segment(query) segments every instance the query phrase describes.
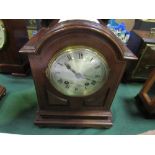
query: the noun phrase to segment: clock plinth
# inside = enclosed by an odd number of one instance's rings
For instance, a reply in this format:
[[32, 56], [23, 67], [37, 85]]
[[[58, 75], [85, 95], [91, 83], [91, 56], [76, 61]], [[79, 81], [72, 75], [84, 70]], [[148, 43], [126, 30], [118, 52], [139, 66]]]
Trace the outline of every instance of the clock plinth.
[[80, 128], [87, 127], [104, 128], [110, 128], [112, 125], [112, 116], [111, 112], [105, 111], [73, 111], [69, 112], [61, 111], [52, 111], [54, 112], [48, 111], [50, 112], [44, 111], [38, 111], [36, 117], [35, 124], [41, 127], [47, 126], [52, 127], [82, 127]]

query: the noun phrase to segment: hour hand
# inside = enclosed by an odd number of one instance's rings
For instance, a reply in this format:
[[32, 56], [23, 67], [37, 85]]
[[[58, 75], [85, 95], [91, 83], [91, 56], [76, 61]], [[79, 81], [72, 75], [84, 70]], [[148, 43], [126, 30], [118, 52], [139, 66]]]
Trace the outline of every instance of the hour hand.
[[78, 74], [74, 69], [73, 70], [69, 64], [65, 63], [66, 68], [69, 69], [73, 74], [74, 72], [74, 76], [75, 74], [76, 78], [80, 79], [78, 78], [82, 78], [82, 76], [79, 72]]
[[69, 64], [65, 63], [65, 66], [68, 67], [66, 68], [70, 70], [71, 68], [71, 66]]
[[69, 64], [65, 63], [66, 68], [70, 70], [75, 74], [77, 74], [75, 70], [73, 70]]

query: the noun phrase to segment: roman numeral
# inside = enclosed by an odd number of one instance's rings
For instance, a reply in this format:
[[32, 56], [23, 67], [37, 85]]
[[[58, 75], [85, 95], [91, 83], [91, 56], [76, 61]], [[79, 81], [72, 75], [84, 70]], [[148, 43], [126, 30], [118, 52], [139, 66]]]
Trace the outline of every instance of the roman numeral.
[[94, 80], [90, 83], [93, 85], [97, 84], [96, 83], [96, 81]]
[[70, 56], [68, 53], [67, 57], [69, 61], [72, 60], [71, 54]]
[[56, 71], [55, 74], [59, 74], [61, 73]]
[[83, 59], [83, 53], [79, 53], [79, 59]]
[[100, 65], [99, 65], [94, 68], [96, 69], [100, 68]]
[[61, 67], [62, 66], [64, 65], [58, 62], [57, 65], [58, 63]]
[[59, 83], [61, 84], [63, 81], [62, 79], [59, 79], [58, 82]]
[[99, 75], [95, 75], [95, 78], [99, 78], [101, 76]]
[[93, 59], [92, 57], [90, 60], [90, 63]]
[[78, 91], [78, 88], [75, 88], [75, 91]]

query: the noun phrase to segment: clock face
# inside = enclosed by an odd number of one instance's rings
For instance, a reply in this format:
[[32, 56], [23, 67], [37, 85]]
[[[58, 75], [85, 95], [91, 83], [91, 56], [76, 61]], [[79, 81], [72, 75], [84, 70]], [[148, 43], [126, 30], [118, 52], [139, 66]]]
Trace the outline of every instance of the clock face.
[[0, 49], [2, 49], [5, 43], [6, 37], [4, 25], [1, 19], [0, 21]]
[[105, 58], [96, 50], [92, 48], [85, 46], [73, 46], [65, 48], [56, 54], [51, 60], [46, 70], [46, 75], [48, 78], [51, 84], [60, 92], [65, 95], [70, 96], [80, 97], [81, 96], [87, 96], [92, 94], [99, 90], [105, 83], [108, 77], [109, 72], [109, 68]]

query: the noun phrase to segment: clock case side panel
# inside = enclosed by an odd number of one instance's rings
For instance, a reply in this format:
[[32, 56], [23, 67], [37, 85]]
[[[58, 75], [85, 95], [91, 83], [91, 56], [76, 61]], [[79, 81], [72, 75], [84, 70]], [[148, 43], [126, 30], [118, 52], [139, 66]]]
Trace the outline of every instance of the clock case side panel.
[[[21, 51], [21, 52], [25, 53], [29, 53], [29, 58], [36, 87], [37, 94], [38, 98], [39, 108], [36, 121], [37, 124], [43, 124], [40, 122], [45, 122], [45, 125], [50, 124], [54, 124], [53, 120], [49, 120], [55, 117], [62, 119], [67, 111], [67, 117], [71, 119], [75, 117], [72, 113], [76, 113], [76, 119], [81, 117], [82, 113], [86, 114], [83, 119], [91, 118], [97, 120], [99, 119], [108, 121], [106, 123], [112, 125], [111, 118], [110, 107], [116, 91], [122, 75], [125, 67], [126, 63], [123, 56], [124, 49], [123, 45], [117, 44], [117, 39], [107, 30], [102, 27], [98, 28], [98, 26], [89, 25], [88, 23], [79, 22], [69, 24], [68, 26], [61, 25], [61, 23], [56, 27], [52, 29], [45, 29], [41, 32], [26, 45]], [[47, 79], [45, 75], [45, 70], [51, 58], [56, 52], [70, 44], [73, 45], [78, 45], [83, 44], [91, 47], [96, 48], [101, 52], [104, 49], [108, 49], [110, 52], [101, 53], [104, 55], [105, 54], [111, 69], [110, 74], [108, 81], [105, 86], [107, 92], [104, 92], [102, 87], [103, 94], [98, 92], [90, 97], [98, 99], [98, 97], [105, 96], [106, 100], [102, 105], [83, 108], [84, 106], [82, 102], [83, 98], [76, 98], [68, 97], [64, 96], [58, 92], [49, 84]], [[77, 106], [59, 106], [55, 107], [50, 105], [49, 102], [53, 102], [48, 99], [47, 89], [48, 90], [58, 97], [67, 99], [71, 104]], [[99, 126], [107, 126], [102, 122]], [[82, 35], [83, 36], [87, 36], [86, 40]], [[38, 40], [39, 37], [42, 40]], [[87, 99], [91, 96], [87, 97]]]
[[42, 93], [46, 91], [44, 85], [40, 85], [44, 82], [40, 82], [42, 81], [42, 75], [39, 73], [42, 73], [42, 67], [40, 67], [41, 63], [41, 61], [40, 60], [38, 64], [37, 56], [38, 58], [39, 56], [40, 55], [36, 53], [38, 45], [39, 40], [42, 38], [43, 34], [47, 32], [48, 29], [44, 28], [40, 29], [38, 33], [34, 36], [20, 49], [19, 53], [23, 54], [27, 54], [28, 56], [29, 61], [34, 82], [37, 96], [38, 102], [38, 109], [44, 109], [44, 103], [48, 102], [46, 96], [45, 98], [46, 94]]
[[29, 66], [28, 59], [26, 55], [22, 55], [18, 52], [23, 45], [28, 41], [28, 37], [26, 28], [26, 24], [25, 20], [17, 20], [11, 19], [9, 20], [5, 19], [1, 21], [3, 21], [6, 31], [6, 42], [3, 48], [1, 49], [0, 54], [0, 72], [5, 73], [9, 73], [19, 75], [24, 75], [28, 72], [29, 68]]

